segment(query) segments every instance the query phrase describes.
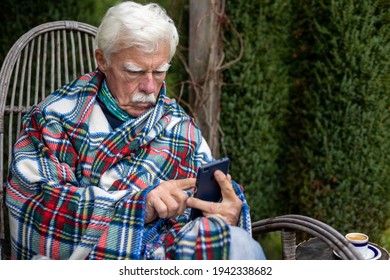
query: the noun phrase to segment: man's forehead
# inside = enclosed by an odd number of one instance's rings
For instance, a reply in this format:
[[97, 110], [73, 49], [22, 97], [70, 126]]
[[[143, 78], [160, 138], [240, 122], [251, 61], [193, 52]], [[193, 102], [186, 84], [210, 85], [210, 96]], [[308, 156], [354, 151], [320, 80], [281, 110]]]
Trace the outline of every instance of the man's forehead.
[[127, 48], [122, 48], [115, 54], [117, 63], [124, 65], [127, 64], [131, 65], [148, 70], [155, 69], [162, 67], [170, 62], [169, 55], [169, 49], [167, 45], [161, 44], [157, 50], [151, 52], [143, 50], [135, 46]]

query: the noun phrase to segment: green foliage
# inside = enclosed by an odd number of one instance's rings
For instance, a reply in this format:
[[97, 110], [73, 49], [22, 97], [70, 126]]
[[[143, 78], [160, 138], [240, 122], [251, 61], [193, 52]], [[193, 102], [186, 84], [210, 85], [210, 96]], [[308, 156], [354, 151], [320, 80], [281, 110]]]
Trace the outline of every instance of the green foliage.
[[379, 242], [378, 243], [385, 248], [390, 249], [390, 219], [387, 222], [387, 224], [388, 228], [384, 231]]
[[[241, 61], [224, 73], [224, 82], [221, 119], [224, 135], [222, 141], [227, 155], [232, 158], [231, 174], [245, 187], [254, 219], [287, 213], [298, 213], [314, 217], [332, 225], [341, 232], [358, 230], [368, 233], [374, 241], [378, 241], [388, 225], [390, 188], [389, 181], [390, 157], [387, 152], [390, 147], [390, 120], [389, 115], [390, 91], [389, 34], [390, 13], [388, 1], [321, 1], [299, 0], [290, 5], [288, 1], [265, 1], [254, 1], [228, 2], [228, 12], [236, 29], [242, 34], [245, 44], [245, 53]], [[232, 33], [228, 32], [225, 50], [228, 59], [232, 59], [237, 55], [239, 46]]]
[[55, 1], [35, 0], [19, 0], [21, 1], [4, 0], [2, 3], [2, 9], [0, 9], [0, 17], [2, 21], [0, 25], [0, 34], [5, 34], [8, 36], [0, 36], [0, 64], [4, 59], [6, 54], [13, 44], [22, 34], [26, 32], [34, 26], [48, 21], [62, 19], [73, 16], [78, 14], [77, 6], [76, 5], [78, 1], [74, 0], [59, 0]]
[[[252, 216], [254, 220], [287, 212], [286, 204], [280, 201], [286, 201], [286, 191], [283, 185], [281, 176], [284, 168], [283, 152], [286, 147], [285, 135], [289, 90], [291, 83], [289, 75], [288, 63], [290, 55], [289, 42], [291, 21], [291, 6], [285, 1], [240, 1], [238, 2], [228, 2], [228, 14], [234, 26], [242, 35], [244, 42], [244, 55], [240, 61], [223, 74], [225, 85], [222, 89], [221, 123], [224, 136], [222, 140], [227, 154], [232, 159], [231, 170], [232, 177], [244, 186], [249, 204], [252, 210]], [[227, 60], [233, 60], [239, 52], [238, 40], [232, 31], [226, 36], [225, 49]]]
[[283, 258], [282, 254], [281, 233], [279, 232], [271, 232], [267, 234], [263, 234], [257, 237], [257, 241], [261, 244], [264, 252], [268, 260], [280, 260]]
[[297, 82], [291, 96], [291, 108], [300, 121], [289, 129], [289, 136], [292, 141], [286, 157], [289, 168], [286, 176], [290, 191], [294, 195], [293, 208], [303, 214], [312, 216], [331, 224], [342, 232], [359, 230], [370, 234], [373, 240], [378, 240], [389, 216], [389, 179], [390, 156], [385, 151], [389, 150], [390, 124], [389, 114], [390, 90], [389, 76], [390, 64], [387, 57], [390, 52], [390, 39], [385, 18], [389, 13], [389, 7], [378, 7], [378, 1], [329, 1], [328, 4], [302, 0], [295, 8], [294, 12], [297, 16], [294, 29], [300, 33], [295, 42], [296, 66], [292, 75]]

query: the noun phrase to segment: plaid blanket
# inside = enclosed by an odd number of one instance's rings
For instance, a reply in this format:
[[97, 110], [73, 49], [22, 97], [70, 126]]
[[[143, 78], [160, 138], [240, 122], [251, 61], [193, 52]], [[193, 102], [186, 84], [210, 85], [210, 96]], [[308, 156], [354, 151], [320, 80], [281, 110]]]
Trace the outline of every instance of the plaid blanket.
[[[13, 259], [30, 259], [38, 255], [53, 259], [224, 259], [228, 258], [229, 228], [221, 218], [203, 218], [188, 222], [189, 208], [184, 214], [172, 219], [160, 219], [148, 224], [144, 223], [146, 194], [165, 180], [196, 177], [198, 167], [212, 159], [210, 151], [193, 121], [175, 101], [166, 97], [165, 83], [162, 87], [157, 105], [136, 119], [130, 120], [113, 131], [96, 100], [96, 94], [104, 78], [102, 72], [96, 71], [85, 75], [56, 91], [38, 105], [33, 107], [23, 118], [23, 129], [13, 151], [13, 158], [8, 179], [6, 200], [10, 215], [12, 254]], [[240, 186], [234, 182], [235, 190], [244, 203], [240, 219], [240, 226], [250, 231], [249, 209]]]

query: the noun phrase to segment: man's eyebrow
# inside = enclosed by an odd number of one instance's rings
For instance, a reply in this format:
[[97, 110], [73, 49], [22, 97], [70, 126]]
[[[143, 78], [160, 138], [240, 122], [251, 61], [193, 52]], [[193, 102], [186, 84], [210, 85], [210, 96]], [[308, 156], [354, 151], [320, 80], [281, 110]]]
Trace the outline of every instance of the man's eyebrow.
[[157, 68], [155, 71], [160, 72], [167, 72], [169, 69], [171, 65], [172, 64], [167, 63]]
[[144, 71], [143, 69], [139, 67], [129, 63], [127, 63], [123, 65], [124, 69], [125, 69], [132, 72], [137, 72]]
[[[123, 67], [127, 70], [133, 72], [143, 72], [146, 71], [142, 68], [134, 65], [130, 63], [125, 63]], [[171, 65], [172, 64], [166, 63], [157, 68], [158, 69], [152, 70], [155, 72], [167, 72]]]

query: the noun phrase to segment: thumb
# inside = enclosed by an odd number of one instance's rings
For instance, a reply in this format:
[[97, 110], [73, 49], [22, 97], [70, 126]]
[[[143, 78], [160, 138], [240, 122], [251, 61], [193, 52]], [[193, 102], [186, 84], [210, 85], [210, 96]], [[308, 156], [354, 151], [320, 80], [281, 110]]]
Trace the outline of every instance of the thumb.
[[236, 194], [233, 187], [231, 178], [230, 174], [225, 175], [222, 171], [217, 170], [214, 174], [215, 178], [219, 185], [221, 189], [221, 192], [223, 200], [227, 200], [234, 199], [236, 198]]

